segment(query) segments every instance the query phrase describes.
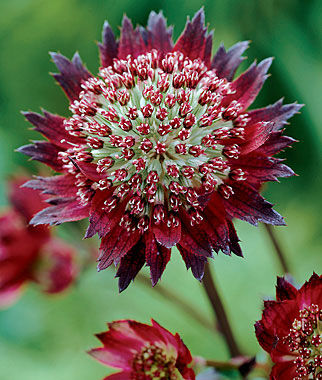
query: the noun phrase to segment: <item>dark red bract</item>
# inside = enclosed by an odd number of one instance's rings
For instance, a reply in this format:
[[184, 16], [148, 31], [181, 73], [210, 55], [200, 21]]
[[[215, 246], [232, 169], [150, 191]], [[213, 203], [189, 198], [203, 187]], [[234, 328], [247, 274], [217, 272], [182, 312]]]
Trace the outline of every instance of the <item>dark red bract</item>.
[[270, 355], [275, 364], [270, 377], [273, 380], [279, 380], [322, 379], [322, 277], [314, 273], [309, 280], [298, 290], [284, 278], [278, 278], [276, 290], [276, 301], [265, 301], [262, 319], [255, 324], [256, 335], [260, 344]]
[[195, 375], [193, 369], [189, 368], [192, 362], [192, 356], [178, 334], [174, 335], [153, 320], [152, 321], [152, 326], [131, 320], [120, 320], [108, 324], [109, 330], [96, 335], [99, 340], [103, 343], [103, 347], [93, 349], [88, 353], [102, 363], [110, 367], [123, 370], [122, 371], [106, 377], [104, 380], [195, 380]]
[[41, 286], [42, 290], [48, 293], [57, 293], [62, 291], [72, 283], [76, 274], [76, 267], [74, 259], [75, 253], [72, 247], [71, 247], [57, 238], [53, 237], [49, 228], [45, 226], [34, 226], [28, 225], [30, 219], [45, 206], [44, 197], [34, 190], [19, 187], [26, 181], [25, 177], [14, 180], [10, 184], [10, 191], [9, 198], [13, 208], [6, 212], [3, 212], [0, 216], [0, 306], [9, 306], [19, 295], [23, 285], [30, 281], [36, 282]]
[[60, 54], [53, 53], [52, 57], [61, 73], [53, 75], [70, 99], [71, 118], [65, 118], [45, 112], [41, 115], [29, 112], [24, 115], [49, 141], [41, 141], [19, 149], [33, 159], [43, 162], [62, 175], [32, 180], [26, 185], [52, 195], [51, 205], [33, 217], [32, 224], [57, 224], [89, 217], [89, 226], [85, 237], [91, 237], [97, 233], [101, 239], [98, 270], [105, 269], [113, 263], [118, 265], [119, 289], [124, 290], [146, 262], [150, 268], [152, 284], [156, 285], [170, 259], [171, 247], [177, 247], [186, 265], [197, 279], [201, 280], [207, 259], [220, 250], [228, 255], [232, 253], [243, 256], [232, 220], [238, 218], [255, 225], [260, 222], [283, 226], [284, 220], [259, 193], [262, 183], [293, 175], [293, 171], [273, 155], [294, 143], [294, 139], [281, 135], [287, 120], [302, 107], [297, 104], [283, 105], [281, 101], [262, 109], [248, 110], [264, 83], [272, 59], [267, 59], [258, 64], [254, 63], [236, 79], [232, 78], [243, 59], [242, 55], [248, 46], [248, 42], [239, 42], [227, 51], [222, 45], [212, 58], [212, 35], [204, 25], [204, 15], [201, 9], [187, 25], [175, 45], [162, 13], [150, 13], [147, 28], [133, 28], [129, 19], [124, 17], [119, 42], [115, 38], [108, 23], [104, 23], [103, 42], [99, 46], [102, 66], [97, 77], [92, 76], [82, 64], [77, 53], [71, 62]]

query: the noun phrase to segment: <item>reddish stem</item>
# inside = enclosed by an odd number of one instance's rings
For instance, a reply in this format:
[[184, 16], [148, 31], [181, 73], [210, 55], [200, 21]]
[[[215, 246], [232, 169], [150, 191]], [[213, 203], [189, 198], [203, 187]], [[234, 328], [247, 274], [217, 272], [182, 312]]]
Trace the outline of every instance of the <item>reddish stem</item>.
[[214, 280], [209, 267], [208, 262], [205, 266], [205, 272], [204, 277], [202, 283], [211, 305], [215, 316], [217, 320], [219, 329], [223, 335], [225, 339], [230, 353], [232, 357], [241, 356], [241, 351], [233, 334], [227, 315], [219, 294], [216, 288]]
[[274, 230], [272, 226], [267, 224], [264, 224], [264, 226], [274, 247], [280, 264], [284, 273], [290, 273], [290, 271], [286, 258], [286, 256], [277, 238]]

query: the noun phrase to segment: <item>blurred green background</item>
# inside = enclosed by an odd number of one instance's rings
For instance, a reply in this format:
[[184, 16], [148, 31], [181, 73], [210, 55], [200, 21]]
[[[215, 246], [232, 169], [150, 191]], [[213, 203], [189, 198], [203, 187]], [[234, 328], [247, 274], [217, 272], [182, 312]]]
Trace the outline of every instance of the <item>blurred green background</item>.
[[[98, 67], [98, 54], [95, 42], [100, 40], [103, 21], [107, 19], [117, 35], [124, 12], [136, 23], [145, 25], [150, 11], [163, 9], [169, 24], [175, 25], [174, 34], [176, 39], [184, 27], [187, 15], [192, 16], [203, 4], [210, 29], [215, 28], [214, 49], [222, 42], [228, 47], [240, 40], [251, 40], [252, 44], [247, 52], [248, 60], [241, 65], [244, 70], [254, 58], [275, 57], [270, 76], [253, 107], [267, 105], [284, 96], [287, 103], [296, 101], [307, 104], [301, 115], [296, 115], [287, 129], [287, 134], [301, 141], [282, 155], [299, 176], [269, 185], [265, 190], [266, 197], [276, 204], [276, 209], [285, 216], [288, 226], [278, 228], [277, 235], [284, 249], [296, 280], [302, 283], [314, 270], [320, 274], [322, 269], [321, 250], [322, 238], [320, 222], [322, 210], [321, 192], [322, 140], [321, 110], [322, 58], [322, 0], [220, 0], [215, 1], [183, 0], [172, 1], [124, 0], [113, 1], [93, 0], [0, 0], [0, 177], [2, 181], [0, 199], [2, 206], [6, 203], [5, 179], [21, 167], [35, 173], [38, 166], [13, 150], [40, 135], [30, 131], [19, 110], [39, 111], [40, 105], [52, 112], [68, 115], [67, 100], [48, 73], [56, 70], [49, 58], [48, 51], [59, 51], [70, 58], [77, 49], [90, 70], [95, 73]], [[92, 380], [101, 378], [110, 371], [90, 358], [84, 351], [98, 344], [92, 335], [105, 329], [105, 322], [122, 318], [134, 318], [146, 323], [152, 317], [172, 331], [178, 331], [194, 354], [218, 360], [226, 359], [228, 355], [223, 338], [200, 325], [170, 302], [162, 298], [156, 290], [145, 287], [137, 281], [119, 296], [111, 269], [97, 275], [94, 264], [79, 279], [73, 289], [61, 296], [49, 298], [39, 293], [36, 287], [30, 286], [16, 305], [0, 313], [0, 379]], [[262, 299], [273, 296], [276, 274], [282, 274], [272, 246], [263, 227], [256, 228], [236, 222], [246, 259], [220, 255], [211, 263], [237, 337], [245, 353], [253, 355], [260, 350], [253, 332], [253, 322], [260, 318]], [[162, 280], [162, 285], [171, 289], [211, 320], [211, 311], [200, 284], [186, 270], [176, 250]], [[81, 239], [71, 234], [66, 226], [56, 228], [61, 234], [74, 241]]]

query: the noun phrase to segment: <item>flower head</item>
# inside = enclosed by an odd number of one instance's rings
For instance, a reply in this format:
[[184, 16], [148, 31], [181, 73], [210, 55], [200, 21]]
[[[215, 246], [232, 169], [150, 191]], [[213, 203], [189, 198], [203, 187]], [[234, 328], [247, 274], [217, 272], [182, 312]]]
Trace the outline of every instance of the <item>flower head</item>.
[[171, 248], [176, 245], [186, 265], [197, 279], [202, 279], [206, 260], [221, 249], [225, 254], [242, 255], [232, 218], [236, 217], [255, 225], [260, 221], [277, 225], [284, 224], [283, 218], [258, 193], [262, 183], [293, 175], [292, 170], [272, 156], [293, 143], [293, 139], [282, 135], [282, 128], [288, 119], [302, 107], [298, 104], [282, 105], [282, 100], [265, 108], [248, 111], [266, 79], [271, 59], [267, 59], [258, 64], [253, 63], [247, 71], [233, 79], [248, 43], [240, 42], [227, 51], [222, 45], [211, 58], [212, 36], [204, 25], [204, 15], [201, 9], [187, 25], [177, 42], [173, 44], [171, 33], [162, 14], [150, 13], [147, 28], [133, 28], [129, 19], [124, 17], [119, 42], [115, 38], [108, 22], [104, 24], [103, 41], [100, 45], [101, 67], [97, 76], [90, 75], [77, 54], [71, 62], [61, 55], [53, 52], [52, 57], [61, 73], [53, 75], [70, 99], [71, 117], [65, 118], [45, 112], [43, 116], [29, 112], [24, 115], [49, 141], [21, 147], [20, 151], [48, 165], [63, 175], [29, 181], [27, 185], [53, 195], [52, 206], [42, 211], [31, 220], [33, 224], [56, 224], [90, 217], [86, 237], [91, 237], [97, 233], [101, 239], [98, 270], [105, 269], [113, 263], [120, 266], [117, 273], [120, 290], [124, 290], [146, 262], [149, 267], [153, 285], [157, 283], [170, 259]]
[[28, 224], [33, 215], [45, 207], [44, 198], [38, 192], [28, 189], [19, 187], [26, 181], [26, 178], [18, 178], [10, 183], [10, 192], [9, 197], [13, 207], [9, 211], [5, 212], [0, 215], [0, 306], [6, 306], [12, 303], [19, 295], [23, 285], [29, 281], [33, 281], [39, 284], [43, 290], [48, 293], [57, 293], [63, 290], [72, 283], [76, 274], [76, 268], [74, 260], [74, 250], [68, 245], [57, 238], [53, 237], [49, 228], [45, 226], [30, 226]]
[[298, 290], [284, 278], [278, 278], [276, 290], [276, 301], [265, 301], [262, 319], [255, 324], [256, 335], [260, 344], [270, 355], [275, 364], [271, 374], [271, 379], [281, 380], [322, 379], [322, 276], [313, 274], [309, 280]]
[[162, 327], [152, 319], [152, 325], [143, 324], [132, 320], [120, 320], [108, 324], [109, 330], [95, 336], [103, 343], [103, 347], [93, 349], [88, 353], [105, 365], [122, 370], [122, 371], [106, 377], [106, 379], [139, 380], [194, 380], [195, 376], [194, 371], [188, 367], [192, 361], [192, 356], [178, 334], [174, 335]]

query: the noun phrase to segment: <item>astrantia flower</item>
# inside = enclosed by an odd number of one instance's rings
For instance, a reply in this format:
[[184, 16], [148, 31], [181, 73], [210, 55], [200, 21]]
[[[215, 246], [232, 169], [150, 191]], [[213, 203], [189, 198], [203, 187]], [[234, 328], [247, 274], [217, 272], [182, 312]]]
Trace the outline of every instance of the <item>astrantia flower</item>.
[[90, 351], [89, 354], [105, 365], [122, 370], [122, 371], [106, 377], [105, 380], [179, 380], [194, 380], [195, 376], [194, 371], [188, 367], [192, 361], [192, 356], [178, 334], [174, 335], [162, 327], [152, 319], [152, 326], [131, 320], [122, 320], [113, 322], [108, 324], [109, 330], [95, 336], [103, 343], [103, 347], [97, 348]]
[[271, 379], [276, 380], [322, 379], [322, 276], [313, 274], [309, 281], [304, 284], [300, 289], [297, 289], [283, 278], [278, 278], [276, 290], [276, 301], [265, 301], [262, 319], [255, 324], [256, 334], [260, 345], [270, 354], [272, 359], [275, 364], [271, 374]]
[[232, 218], [236, 217], [255, 225], [260, 221], [276, 225], [284, 224], [283, 219], [258, 192], [262, 183], [293, 175], [293, 171], [272, 156], [293, 143], [293, 139], [282, 135], [282, 129], [287, 120], [301, 108], [298, 104], [282, 105], [282, 100], [263, 109], [247, 110], [256, 97], [266, 78], [271, 59], [252, 64], [248, 70], [233, 81], [234, 73], [243, 59], [241, 55], [248, 46], [247, 42], [238, 43], [227, 51], [222, 45], [211, 59], [212, 36], [204, 25], [204, 15], [201, 9], [186, 26], [182, 34], [174, 45], [171, 37], [172, 29], [167, 27], [163, 14], [150, 13], [147, 28], [133, 28], [129, 19], [124, 17], [119, 41], [115, 40], [112, 30], [106, 21], [103, 32], [103, 43], [99, 45], [102, 66], [97, 76], [92, 76], [82, 64], [77, 53], [71, 62], [61, 55], [53, 52], [52, 57], [61, 73], [53, 75], [69, 97], [71, 117], [65, 118], [45, 112], [43, 116], [29, 112], [24, 115], [49, 141], [21, 147], [20, 151], [48, 165], [63, 175], [29, 181], [29, 186], [54, 195], [52, 206], [42, 211], [32, 220], [33, 224], [57, 224], [89, 217], [90, 224], [85, 237], [91, 237], [97, 233], [101, 239], [98, 270], [105, 269], [113, 263], [120, 266], [117, 273], [120, 290], [124, 290], [146, 262], [150, 268], [152, 283], [156, 284], [170, 259], [171, 248], [176, 245], [187, 266], [198, 280], [202, 278], [206, 260], [221, 249], [225, 254], [242, 256]]
[[6, 306], [12, 303], [19, 295], [23, 285], [30, 280], [36, 282], [41, 286], [42, 290], [48, 293], [57, 293], [63, 290], [72, 283], [76, 274], [76, 268], [74, 260], [75, 253], [72, 247], [63, 242], [59, 239], [52, 237], [51, 233], [48, 227], [44, 226], [39, 226], [35, 227], [28, 224], [33, 215], [45, 206], [44, 199], [35, 191], [19, 187], [26, 181], [26, 177], [16, 180], [11, 183], [9, 196], [13, 207], [12, 209], [0, 215], [0, 305]]

